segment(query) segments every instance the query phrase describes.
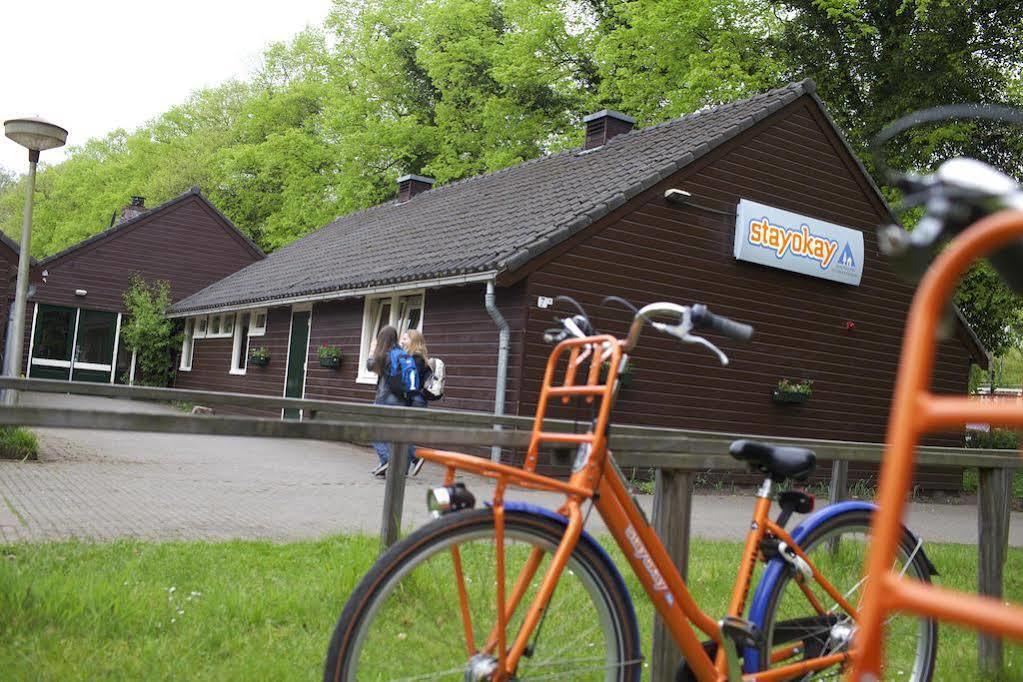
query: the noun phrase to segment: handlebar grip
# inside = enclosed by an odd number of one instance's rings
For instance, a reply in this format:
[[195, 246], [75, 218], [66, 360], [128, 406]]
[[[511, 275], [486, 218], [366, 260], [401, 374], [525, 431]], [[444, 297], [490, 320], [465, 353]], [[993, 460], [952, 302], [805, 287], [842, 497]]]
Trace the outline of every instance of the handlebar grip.
[[705, 329], [716, 332], [737, 341], [748, 341], [753, 337], [754, 329], [751, 325], [734, 321], [726, 317], [714, 314], [709, 311], [706, 305], [700, 304], [693, 304], [691, 313], [694, 327]]

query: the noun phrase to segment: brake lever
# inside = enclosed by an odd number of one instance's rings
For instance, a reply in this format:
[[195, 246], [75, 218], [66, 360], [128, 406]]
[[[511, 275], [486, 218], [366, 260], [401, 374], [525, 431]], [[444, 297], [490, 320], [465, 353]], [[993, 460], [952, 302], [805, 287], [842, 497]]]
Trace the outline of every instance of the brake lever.
[[716, 346], [705, 338], [690, 333], [692, 326], [687, 313], [684, 317], [682, 322], [677, 325], [673, 325], [652, 321], [650, 322], [657, 330], [676, 337], [686, 343], [691, 343], [705, 346], [716, 354], [722, 365], [728, 366], [729, 362], [728, 357]]

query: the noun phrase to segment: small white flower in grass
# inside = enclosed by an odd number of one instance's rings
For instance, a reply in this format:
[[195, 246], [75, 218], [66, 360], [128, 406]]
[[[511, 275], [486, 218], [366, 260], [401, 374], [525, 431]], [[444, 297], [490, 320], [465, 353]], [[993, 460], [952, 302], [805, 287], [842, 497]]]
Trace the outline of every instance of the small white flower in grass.
[[184, 614], [184, 610], [182, 609], [178, 609], [177, 612], [178, 615], [182, 615]]
[[397, 636], [398, 639], [403, 641], [407, 638], [407, 634], [404, 632], [400, 632]]
[[170, 622], [172, 623], [172, 624], [176, 622], [176, 618], [172, 618]]
[[173, 593], [176, 591], [176, 587], [174, 586], [170, 586], [172, 587], [167, 588], [168, 593]]

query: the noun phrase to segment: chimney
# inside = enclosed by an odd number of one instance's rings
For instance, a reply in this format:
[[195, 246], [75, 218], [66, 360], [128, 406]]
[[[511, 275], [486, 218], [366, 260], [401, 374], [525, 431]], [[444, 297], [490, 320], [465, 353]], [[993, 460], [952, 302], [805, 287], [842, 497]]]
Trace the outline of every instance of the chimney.
[[403, 175], [397, 179], [398, 185], [398, 199], [399, 203], [407, 201], [413, 197], [432, 188], [435, 179], [423, 176], [415, 175]]
[[125, 222], [134, 218], [146, 211], [144, 197], [138, 196], [131, 196], [131, 204], [124, 206], [121, 210], [121, 220], [118, 222]]
[[616, 136], [631, 131], [636, 119], [619, 112], [606, 109], [586, 116], [582, 119], [585, 124], [585, 137], [584, 150], [592, 149], [603, 145]]

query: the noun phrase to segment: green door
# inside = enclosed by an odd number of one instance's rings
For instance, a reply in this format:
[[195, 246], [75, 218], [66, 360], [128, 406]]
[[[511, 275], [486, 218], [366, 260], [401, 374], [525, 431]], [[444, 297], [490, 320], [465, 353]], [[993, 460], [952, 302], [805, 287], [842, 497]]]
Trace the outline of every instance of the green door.
[[74, 335], [78, 310], [73, 308], [40, 304], [37, 309], [31, 355], [27, 375], [33, 378], [54, 379], [66, 381], [70, 379], [71, 361], [74, 342]]
[[[308, 352], [309, 325], [311, 315], [310, 311], [295, 311], [292, 316], [291, 330], [284, 397], [295, 398], [302, 398], [304, 385]], [[296, 419], [300, 417], [300, 410], [286, 409], [284, 413], [284, 418]]]
[[92, 382], [109, 383], [111, 378], [117, 329], [117, 313], [80, 309], [75, 344], [72, 380]]

